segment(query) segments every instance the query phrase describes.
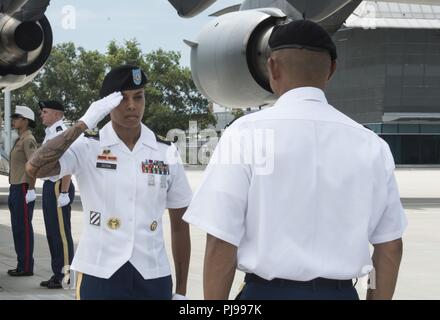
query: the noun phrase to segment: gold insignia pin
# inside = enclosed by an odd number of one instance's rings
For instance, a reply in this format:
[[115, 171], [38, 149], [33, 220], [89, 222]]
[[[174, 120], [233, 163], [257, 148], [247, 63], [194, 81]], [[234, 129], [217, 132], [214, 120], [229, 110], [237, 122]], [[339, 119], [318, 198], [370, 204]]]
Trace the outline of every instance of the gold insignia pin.
[[150, 230], [154, 232], [157, 228], [158, 226], [158, 225], [157, 221], [153, 221], [150, 227]]
[[112, 230], [116, 230], [120, 228], [121, 223], [119, 219], [117, 218], [110, 218], [107, 222], [107, 224], [108, 228]]

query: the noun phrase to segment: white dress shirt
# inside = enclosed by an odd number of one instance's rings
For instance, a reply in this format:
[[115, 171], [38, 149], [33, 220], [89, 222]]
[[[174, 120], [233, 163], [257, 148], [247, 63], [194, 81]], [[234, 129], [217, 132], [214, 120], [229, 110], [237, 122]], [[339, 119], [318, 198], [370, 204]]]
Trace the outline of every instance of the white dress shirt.
[[[84, 212], [84, 229], [71, 268], [76, 271], [101, 278], [108, 279], [128, 261], [140, 272], [146, 280], [170, 275], [170, 268], [164, 244], [162, 226], [162, 217], [166, 208], [175, 209], [187, 207], [191, 201], [192, 195], [176, 146], [157, 142], [155, 134], [143, 124], [140, 138], [132, 151], [121, 141], [110, 123], [101, 130], [99, 139], [80, 137], [60, 159], [61, 176], [72, 174], [76, 176], [81, 195]], [[153, 172], [149, 164], [157, 164]]]
[[59, 120], [51, 126], [46, 128], [45, 131], [45, 138], [43, 142], [44, 145], [48, 140], [49, 140], [53, 139], [67, 129], [67, 128], [64, 123], [63, 120]]
[[407, 224], [394, 175], [394, 161], [388, 145], [373, 132], [355, 122], [328, 104], [323, 92], [316, 88], [305, 87], [292, 90], [283, 95], [273, 107], [241, 118], [226, 130], [215, 151], [200, 187], [183, 219], [214, 236], [238, 247], [238, 269], [269, 280], [276, 278], [305, 281], [320, 277], [343, 280], [360, 277], [370, 272], [372, 268], [369, 245], [387, 242], [401, 237]]

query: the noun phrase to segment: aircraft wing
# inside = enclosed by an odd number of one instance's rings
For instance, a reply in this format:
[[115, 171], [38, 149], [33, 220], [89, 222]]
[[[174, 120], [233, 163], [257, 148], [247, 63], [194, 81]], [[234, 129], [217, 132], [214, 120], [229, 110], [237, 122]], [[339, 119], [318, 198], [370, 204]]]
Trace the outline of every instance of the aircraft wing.
[[[359, 1], [345, 0], [321, 0], [317, 1], [303, 0], [287, 0], [287, 2], [298, 10], [299, 12], [306, 13], [306, 17], [315, 21], [320, 21], [330, 17], [332, 15], [337, 11], [343, 9], [347, 9], [350, 5], [351, 2], [357, 2]], [[169, 0], [169, 1], [177, 11], [180, 16], [188, 18], [192, 17], [202, 12], [216, 2], [216, 0]], [[391, 2], [415, 4], [440, 5], [440, 0], [386, 0], [383, 2]], [[271, 0], [248, 0], [243, 3], [248, 3], [252, 6], [257, 7], [269, 7], [273, 4], [279, 3], [281, 1]]]
[[170, 4], [175, 8], [180, 16], [188, 18], [195, 16], [202, 12], [216, 2], [216, 0], [169, 0]]

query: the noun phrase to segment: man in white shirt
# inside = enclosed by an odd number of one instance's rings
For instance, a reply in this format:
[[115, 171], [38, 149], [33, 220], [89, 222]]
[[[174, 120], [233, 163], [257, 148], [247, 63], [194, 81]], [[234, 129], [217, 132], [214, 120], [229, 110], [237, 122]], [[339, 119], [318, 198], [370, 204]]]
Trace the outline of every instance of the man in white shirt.
[[[51, 266], [53, 274], [49, 280], [40, 282], [40, 286], [50, 289], [63, 289], [62, 280], [69, 272], [74, 253], [74, 247], [71, 229], [71, 203], [73, 202], [75, 194], [75, 188], [71, 180], [71, 176], [67, 175], [59, 179], [44, 179], [43, 190], [43, 212], [47, 239], [51, 257]], [[40, 101], [39, 105], [41, 112], [40, 116], [43, 123], [46, 127], [43, 145], [63, 132], [67, 129], [63, 121], [64, 117], [64, 107], [62, 103], [53, 100], [47, 101]]]
[[[28, 163], [26, 169], [32, 176], [75, 175], [79, 186], [84, 212], [84, 230], [71, 268], [78, 272], [77, 299], [185, 299], [190, 255], [190, 243], [189, 226], [181, 219], [192, 198], [192, 193], [178, 151], [174, 145], [159, 138], [142, 123], [145, 107], [145, 88], [148, 78], [138, 66], [125, 65], [113, 69], [106, 75], [100, 93], [102, 99], [92, 104], [79, 122], [54, 139], [45, 144]], [[170, 268], [163, 239], [162, 218], [165, 209], [169, 209], [171, 226], [172, 246], [176, 275], [176, 295], [171, 294], [173, 287]], [[98, 132], [84, 132], [97, 126], [109, 113], [111, 120]]]
[[[245, 285], [239, 299], [359, 299], [351, 280], [368, 274], [374, 267], [376, 276], [376, 290], [368, 290], [368, 299], [392, 299], [402, 253], [402, 235], [406, 226], [406, 219], [402, 208], [394, 175], [394, 161], [388, 145], [376, 135], [329, 105], [323, 91], [336, 68], [336, 48], [327, 31], [311, 21], [297, 21], [275, 27], [269, 43], [272, 52], [267, 62], [272, 90], [280, 97], [273, 107], [238, 119], [224, 133], [207, 169], [202, 183], [183, 219], [208, 233], [204, 269], [204, 291], [206, 299], [228, 299], [236, 268], [246, 272]], [[374, 254], [371, 260], [369, 248], [370, 243], [374, 245]]]

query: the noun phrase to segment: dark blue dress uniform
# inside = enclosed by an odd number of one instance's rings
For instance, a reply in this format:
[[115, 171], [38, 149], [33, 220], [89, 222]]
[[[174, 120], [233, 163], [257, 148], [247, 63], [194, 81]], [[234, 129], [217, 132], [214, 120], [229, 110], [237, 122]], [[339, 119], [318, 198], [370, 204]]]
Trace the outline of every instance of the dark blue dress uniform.
[[[69, 191], [69, 197], [72, 201], [67, 205], [61, 208], [56, 204], [61, 191], [61, 180], [52, 181], [50, 178], [43, 183], [43, 212], [47, 238], [51, 257], [51, 267], [53, 272], [53, 276], [50, 281], [45, 281], [40, 284], [50, 288], [61, 288], [61, 282], [68, 272], [74, 256], [74, 247], [71, 229], [71, 207], [75, 194], [75, 186], [70, 182]], [[50, 127], [46, 129], [46, 136], [43, 144], [52, 139], [66, 129], [61, 119]]]
[[239, 300], [360, 300], [357, 291], [351, 280], [336, 280], [321, 278], [314, 279], [309, 281], [298, 281], [279, 279], [266, 280], [254, 274], [246, 274], [245, 279], [245, 285], [236, 299]]
[[78, 278], [77, 290], [76, 294], [78, 299], [83, 300], [171, 300], [172, 296], [172, 289], [173, 285], [171, 276], [167, 276], [146, 280], [143, 277], [130, 262], [127, 262], [108, 279], [104, 279], [90, 275], [79, 273]]
[[25, 165], [28, 160], [37, 147], [35, 139], [30, 131], [25, 131], [19, 138], [11, 151], [10, 158], [10, 173], [9, 177], [10, 187], [10, 191], [8, 199], [8, 205], [11, 216], [11, 222], [15, 249], [17, 256], [17, 267], [13, 270], [9, 270], [9, 275], [14, 276], [29, 275], [33, 274], [34, 261], [33, 257], [34, 241], [34, 234], [32, 224], [33, 213], [35, 201], [26, 204], [26, 196], [29, 186], [30, 178], [25, 171]]

